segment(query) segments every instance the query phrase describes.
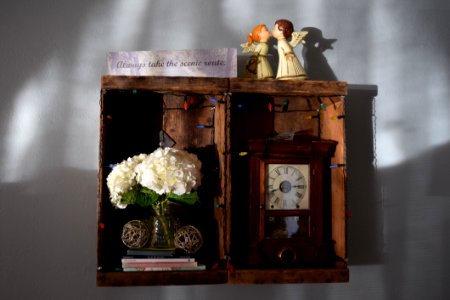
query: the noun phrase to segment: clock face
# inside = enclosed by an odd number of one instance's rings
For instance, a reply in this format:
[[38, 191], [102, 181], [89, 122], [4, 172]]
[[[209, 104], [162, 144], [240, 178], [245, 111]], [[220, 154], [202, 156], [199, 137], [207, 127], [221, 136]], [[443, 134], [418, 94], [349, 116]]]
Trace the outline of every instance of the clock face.
[[309, 165], [305, 164], [266, 164], [266, 198], [265, 205], [267, 210], [288, 210], [309, 209]]

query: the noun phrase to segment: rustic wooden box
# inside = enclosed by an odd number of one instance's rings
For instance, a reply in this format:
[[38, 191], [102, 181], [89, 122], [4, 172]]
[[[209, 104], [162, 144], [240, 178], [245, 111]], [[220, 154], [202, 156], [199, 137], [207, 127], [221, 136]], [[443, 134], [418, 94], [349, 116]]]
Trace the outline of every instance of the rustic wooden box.
[[[97, 286], [120, 285], [172, 285], [242, 283], [345, 282], [349, 280], [349, 273], [345, 263], [346, 254], [345, 183], [345, 108], [344, 97], [347, 93], [347, 84], [343, 82], [257, 80], [248, 79], [128, 76], [103, 76], [101, 91], [98, 220]], [[247, 212], [246, 201], [248, 171], [245, 153], [248, 140], [266, 137], [274, 132], [301, 131], [339, 142], [332, 163], [337, 167], [332, 170], [332, 232], [336, 253], [343, 260], [334, 267], [323, 269], [250, 269], [242, 265], [240, 254], [246, 238], [245, 233]], [[198, 155], [204, 166], [204, 180], [199, 191], [202, 204], [194, 210], [188, 209], [187, 214], [204, 235], [205, 245], [198, 254], [197, 260], [207, 265], [207, 271], [120, 272], [120, 259], [127, 252], [120, 239], [120, 233], [123, 225], [130, 220], [146, 218], [146, 209], [129, 207], [123, 210], [114, 209], [109, 200], [106, 179], [112, 165], [138, 153], [149, 153], [158, 147], [161, 129], [177, 142], [175, 148], [188, 149]]]

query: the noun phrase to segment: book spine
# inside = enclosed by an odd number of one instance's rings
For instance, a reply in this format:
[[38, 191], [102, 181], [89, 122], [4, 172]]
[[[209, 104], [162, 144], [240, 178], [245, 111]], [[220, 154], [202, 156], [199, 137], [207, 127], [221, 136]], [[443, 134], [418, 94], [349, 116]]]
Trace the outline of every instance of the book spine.
[[206, 270], [206, 266], [204, 265], [197, 265], [199, 266], [185, 267], [129, 267], [123, 268], [123, 271], [126, 272], [147, 271], [189, 271], [202, 270]]
[[198, 265], [197, 262], [147, 262], [126, 262], [121, 264], [123, 268], [134, 267], [194, 267]]
[[183, 258], [143, 258], [127, 257], [123, 257], [122, 260], [122, 262], [194, 262], [195, 260], [195, 258], [187, 258], [189, 257]]

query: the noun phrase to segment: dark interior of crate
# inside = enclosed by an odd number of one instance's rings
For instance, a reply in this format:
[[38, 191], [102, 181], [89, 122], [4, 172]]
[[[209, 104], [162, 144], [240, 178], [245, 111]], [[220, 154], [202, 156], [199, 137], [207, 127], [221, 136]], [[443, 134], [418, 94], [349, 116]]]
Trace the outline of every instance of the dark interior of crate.
[[[170, 136], [186, 138], [179, 132], [194, 130], [201, 131], [205, 128], [197, 128], [198, 121], [203, 121], [205, 113], [210, 114], [206, 109], [200, 108], [196, 112], [183, 110], [183, 106], [185, 98], [147, 91], [135, 90], [104, 90], [102, 98], [102, 128], [100, 146], [101, 167], [103, 176], [100, 190], [102, 211], [100, 217], [102, 227], [99, 233], [99, 265], [103, 271], [118, 270], [121, 266], [121, 259], [126, 253], [127, 247], [121, 242], [121, 232], [124, 224], [131, 220], [144, 220], [150, 218], [152, 208], [130, 205], [124, 209], [118, 209], [113, 207], [109, 199], [109, 194], [106, 184], [106, 179], [113, 165], [135, 155], [142, 153], [149, 154], [159, 147], [160, 133], [163, 128]], [[199, 262], [210, 266], [219, 260], [218, 254], [217, 229], [213, 211], [214, 206], [211, 200], [218, 191], [218, 181], [217, 150], [213, 143], [206, 145], [202, 142], [205, 138], [194, 138], [190, 134], [188, 150], [198, 156], [202, 163], [203, 180], [198, 192], [201, 200], [199, 204], [179, 208], [175, 211], [181, 221], [180, 226], [185, 224], [194, 225], [202, 232], [204, 243], [202, 248], [195, 256]], [[185, 148], [181, 140], [181, 145], [175, 144], [175, 148]], [[203, 132], [198, 136], [208, 136]]]
[[[102, 210], [100, 218], [103, 227], [99, 232], [99, 264], [103, 270], [114, 270], [120, 268], [122, 256], [126, 254], [127, 249], [120, 238], [123, 225], [133, 219], [143, 220], [150, 217], [151, 209], [130, 205], [125, 209], [116, 209], [111, 205], [105, 179], [111, 170], [111, 166], [140, 153], [151, 153], [159, 146], [161, 129], [176, 143], [174, 147], [184, 149], [197, 154], [202, 163], [203, 182], [198, 191], [201, 203], [191, 207], [182, 207], [181, 218], [183, 223], [193, 225], [199, 228], [203, 235], [204, 245], [196, 255], [198, 261], [210, 267], [223, 258], [218, 256], [222, 251], [217, 247], [228, 247], [218, 241], [220, 235], [213, 209], [219, 209], [211, 199], [223, 196], [219, 182], [224, 170], [219, 170], [218, 147], [215, 143], [214, 134], [215, 104], [210, 102], [208, 97], [200, 95], [184, 95], [168, 94], [139, 90], [104, 90], [102, 97], [102, 128], [100, 146], [100, 158], [103, 177], [100, 190]], [[284, 131], [297, 131], [306, 129], [317, 133], [317, 123], [314, 110], [305, 105], [303, 100], [291, 99], [290, 111], [284, 111], [288, 99], [269, 97], [265, 95], [246, 93], [234, 93], [230, 99], [230, 159], [232, 193], [227, 205], [231, 205], [229, 218], [231, 225], [229, 256], [237, 267], [244, 258], [247, 237], [248, 219], [248, 183], [249, 177], [248, 158], [245, 154], [248, 149], [248, 141], [254, 139], [264, 139]], [[298, 124], [296, 128], [290, 128], [285, 124]]]

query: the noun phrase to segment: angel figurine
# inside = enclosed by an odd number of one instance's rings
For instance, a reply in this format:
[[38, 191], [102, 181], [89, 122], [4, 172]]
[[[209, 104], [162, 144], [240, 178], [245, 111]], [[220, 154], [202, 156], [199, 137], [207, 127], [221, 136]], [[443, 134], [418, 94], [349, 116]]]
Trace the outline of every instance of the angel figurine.
[[[248, 60], [245, 66], [245, 77], [249, 77], [261, 79], [268, 78], [273, 78], [274, 76], [272, 68], [266, 56], [269, 51], [269, 47], [267, 43], [271, 35], [270, 31], [268, 29], [265, 24], [260, 24], [254, 27], [252, 31], [247, 37], [248, 42], [240, 45], [243, 49], [243, 53], [254, 52]], [[257, 42], [258, 44], [253, 43]]]
[[[304, 43], [304, 38], [308, 32], [306, 31], [294, 32], [293, 23], [285, 19], [280, 19], [275, 22], [276, 23], [272, 32], [273, 37], [278, 40], [277, 45], [279, 59], [276, 79], [307, 79], [307, 75], [304, 69], [296, 55], [292, 49], [300, 43]], [[291, 38], [289, 42], [286, 40]]]

